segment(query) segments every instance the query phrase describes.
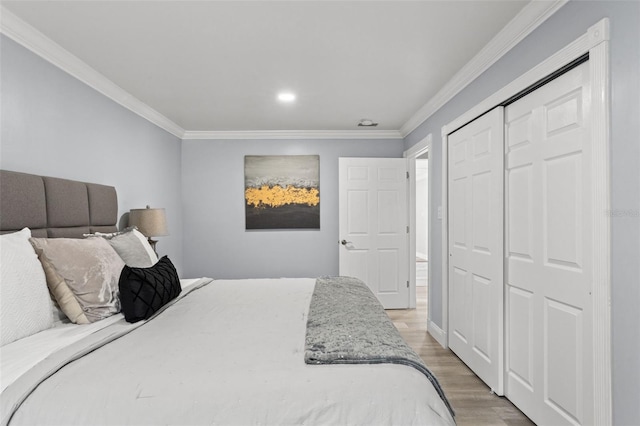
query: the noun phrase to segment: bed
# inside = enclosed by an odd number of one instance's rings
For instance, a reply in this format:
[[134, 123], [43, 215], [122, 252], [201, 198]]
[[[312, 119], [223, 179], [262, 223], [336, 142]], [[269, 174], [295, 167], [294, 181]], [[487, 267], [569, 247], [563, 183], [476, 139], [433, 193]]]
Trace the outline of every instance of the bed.
[[[216, 280], [205, 278], [178, 280], [168, 258], [154, 259], [133, 230], [117, 230], [117, 195], [114, 187], [0, 170], [0, 230], [3, 278], [0, 288], [3, 345], [0, 349], [1, 424], [5, 425], [40, 424], [132, 424], [275, 424], [350, 424], [455, 425], [452, 410], [437, 381], [415, 353], [407, 347], [370, 291], [358, 280], [346, 277]], [[62, 244], [60, 258], [69, 263], [69, 253], [81, 246], [73, 261], [86, 254], [99, 264], [105, 281], [105, 259], [114, 257], [121, 293], [101, 291], [104, 306], [96, 307], [95, 300], [84, 301], [81, 294], [70, 309], [51, 286], [51, 269], [64, 268], [53, 262], [56, 244]], [[147, 300], [144, 310], [131, 310], [128, 284], [145, 292], [151, 285], [156, 293], [153, 304]], [[24, 269], [11, 255], [14, 243], [25, 250], [26, 234], [33, 250]], [[125, 239], [135, 250], [121, 252]], [[150, 309], [161, 292], [166, 300]], [[26, 304], [23, 292], [32, 291]], [[27, 268], [34, 278], [24, 279]], [[167, 279], [166, 289], [156, 283]], [[4, 320], [12, 313], [21, 318]], [[75, 263], [70, 273], [79, 273]], [[18, 300], [8, 308], [7, 300]], [[13, 313], [21, 303], [26, 307]]]

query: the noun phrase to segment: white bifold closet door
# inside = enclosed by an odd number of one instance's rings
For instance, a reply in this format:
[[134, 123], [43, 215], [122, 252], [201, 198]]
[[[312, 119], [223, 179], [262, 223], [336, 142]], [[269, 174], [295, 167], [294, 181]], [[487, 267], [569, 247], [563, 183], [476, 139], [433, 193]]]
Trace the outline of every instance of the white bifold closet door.
[[503, 395], [504, 352], [503, 343], [503, 263], [504, 169], [503, 134], [504, 124], [503, 107], [498, 107], [449, 135], [448, 143], [449, 281], [449, 346], [496, 394]]
[[589, 126], [590, 92], [588, 63], [584, 63], [505, 108], [506, 228], [506, 294], [505, 305], [506, 341], [506, 396], [536, 423], [542, 425], [591, 424], [593, 417], [591, 259], [592, 250], [590, 197], [591, 159]]

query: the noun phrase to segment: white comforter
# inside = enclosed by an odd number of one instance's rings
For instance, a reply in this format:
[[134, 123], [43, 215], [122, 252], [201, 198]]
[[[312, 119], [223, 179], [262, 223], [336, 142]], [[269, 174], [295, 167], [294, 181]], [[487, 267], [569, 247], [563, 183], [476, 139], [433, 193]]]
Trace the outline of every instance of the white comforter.
[[[242, 424], [334, 424], [453, 425], [454, 421], [430, 382], [416, 369], [401, 365], [308, 365], [303, 362], [307, 314], [315, 279], [217, 280], [189, 294], [152, 320], [128, 334], [69, 364], [38, 386], [20, 406], [11, 419], [10, 424], [217, 424], [221, 425]], [[23, 377], [7, 387], [6, 392], [24, 387]]]

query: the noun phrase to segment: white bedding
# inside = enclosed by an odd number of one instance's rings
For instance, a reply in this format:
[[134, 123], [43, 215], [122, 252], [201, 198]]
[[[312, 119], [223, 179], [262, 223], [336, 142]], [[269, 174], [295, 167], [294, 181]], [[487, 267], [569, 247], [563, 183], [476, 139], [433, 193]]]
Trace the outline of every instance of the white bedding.
[[[194, 291], [143, 326], [129, 334], [64, 367], [50, 379], [42, 382], [16, 412], [10, 424], [243, 424], [378, 424], [411, 425], [416, 424], [449, 425], [455, 424], [445, 405], [424, 375], [412, 367], [392, 364], [364, 365], [307, 365], [304, 361], [307, 312], [316, 279], [261, 279], [257, 280], [220, 280]], [[113, 370], [95, 371], [91, 364], [96, 356], [113, 361]], [[144, 368], [129, 366], [128, 353], [145, 358]], [[92, 380], [97, 382], [88, 392], [99, 386], [101, 393], [93, 395], [82, 391]], [[147, 350], [139, 341], [157, 342], [161, 349]], [[71, 404], [69, 395], [81, 399]], [[179, 318], [192, 318], [182, 325]], [[71, 378], [79, 384], [67, 384]]]
[[[0, 392], [34, 366], [58, 350], [74, 343], [89, 335], [124, 319], [123, 314], [117, 314], [91, 324], [79, 325], [68, 322], [57, 322], [55, 327], [43, 331], [11, 343], [0, 348]], [[201, 279], [181, 279], [181, 285], [184, 291], [197, 283]]]

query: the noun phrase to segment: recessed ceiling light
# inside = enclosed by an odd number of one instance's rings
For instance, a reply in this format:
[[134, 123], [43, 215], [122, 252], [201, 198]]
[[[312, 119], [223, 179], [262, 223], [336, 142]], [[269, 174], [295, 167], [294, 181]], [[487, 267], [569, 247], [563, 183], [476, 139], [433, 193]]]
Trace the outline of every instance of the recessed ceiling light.
[[282, 92], [278, 94], [278, 100], [282, 102], [293, 102], [296, 98], [295, 94], [290, 92]]
[[359, 123], [358, 122], [358, 126], [363, 127], [374, 127], [378, 125], [378, 123], [370, 119], [361, 119]]

